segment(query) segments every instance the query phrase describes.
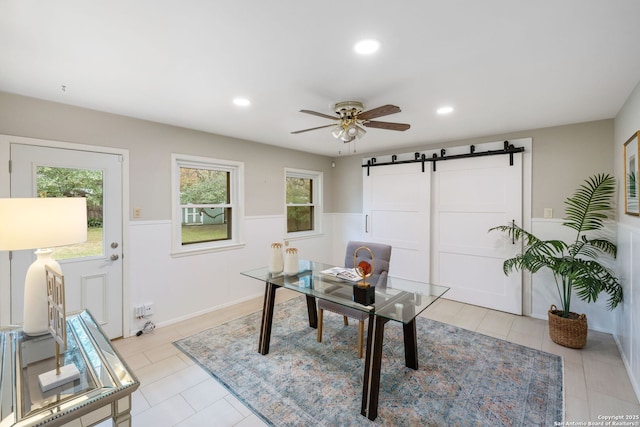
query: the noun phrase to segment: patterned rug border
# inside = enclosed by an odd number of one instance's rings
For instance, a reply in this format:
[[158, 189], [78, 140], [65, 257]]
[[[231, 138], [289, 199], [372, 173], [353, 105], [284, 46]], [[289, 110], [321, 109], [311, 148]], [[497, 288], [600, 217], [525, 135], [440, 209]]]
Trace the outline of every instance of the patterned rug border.
[[[173, 345], [186, 355], [218, 382], [262, 421], [269, 426], [275, 426], [280, 424], [275, 424], [253, 404], [248, 399], [241, 395], [242, 391], [234, 390], [234, 386], [230, 384], [205, 363], [205, 361], [201, 360], [187, 348], [185, 348], [184, 343], [201, 335], [211, 335], [213, 331], [232, 324], [246, 321], [252, 317], [256, 317], [257, 321], [256, 329], [259, 334], [259, 326], [262, 310], [261, 310], [230, 320], [222, 324], [211, 327], [195, 333], [187, 337], [182, 338], [173, 342]], [[521, 348], [523, 352], [530, 352], [532, 351], [558, 359], [561, 379], [560, 384], [561, 414], [561, 419], [556, 422], [564, 424], [565, 416], [566, 394], [565, 379], [565, 369], [564, 358], [557, 355], [491, 336], [452, 325], [431, 319], [419, 317], [418, 322], [425, 320], [432, 322], [444, 328], [463, 331], [463, 333], [476, 334], [486, 339], [504, 343], [514, 348]], [[282, 307], [294, 304], [305, 305], [304, 314], [306, 320], [306, 305], [303, 297], [295, 297], [289, 300], [278, 303], [276, 306]], [[372, 422], [359, 414], [358, 409], [358, 422], [364, 425], [376, 425], [380, 418]], [[254, 338], [255, 344], [251, 351], [257, 352], [258, 335], [256, 333]], [[424, 362], [421, 360], [420, 369], [424, 369]], [[272, 348], [275, 340], [272, 332]], [[275, 310], [276, 314], [282, 310]], [[328, 319], [325, 316], [325, 325]], [[387, 349], [385, 337], [385, 350]], [[340, 316], [340, 324], [343, 322]], [[423, 425], [434, 425], [430, 423]], [[317, 423], [319, 420], [313, 420]], [[305, 414], [297, 414], [301, 416]], [[383, 366], [385, 362], [383, 359]]]

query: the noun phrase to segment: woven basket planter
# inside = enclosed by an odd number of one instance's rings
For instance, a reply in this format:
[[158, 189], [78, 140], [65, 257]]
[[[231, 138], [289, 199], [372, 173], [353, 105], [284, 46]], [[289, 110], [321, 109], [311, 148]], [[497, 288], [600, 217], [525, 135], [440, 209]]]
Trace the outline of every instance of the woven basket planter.
[[571, 348], [580, 349], [586, 345], [588, 328], [586, 315], [582, 314], [578, 314], [571, 312], [569, 318], [562, 317], [563, 310], [558, 310], [555, 305], [551, 305], [548, 315], [548, 320], [550, 337], [552, 341], [560, 345]]

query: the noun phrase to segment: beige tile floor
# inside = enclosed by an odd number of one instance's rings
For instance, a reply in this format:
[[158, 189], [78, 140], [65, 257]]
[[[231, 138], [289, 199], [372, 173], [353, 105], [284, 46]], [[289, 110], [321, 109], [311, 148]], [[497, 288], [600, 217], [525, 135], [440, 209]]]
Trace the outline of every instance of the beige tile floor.
[[[263, 422], [206, 373], [172, 345], [173, 341], [262, 309], [262, 298], [252, 300], [162, 328], [141, 336], [114, 341], [116, 347], [140, 380], [141, 386], [133, 395], [133, 423], [136, 427], [189, 426], [236, 426], [241, 427], [264, 426]], [[546, 321], [518, 316], [443, 299], [438, 301], [424, 313], [426, 317], [559, 355], [564, 358], [565, 380], [565, 421], [598, 421], [598, 415], [640, 415], [640, 408], [612, 335], [590, 331], [587, 346], [581, 350], [574, 350], [556, 345], [549, 339]], [[278, 301], [300, 295], [283, 289], [278, 295]], [[354, 343], [357, 332], [355, 324], [351, 323], [354, 333]]]

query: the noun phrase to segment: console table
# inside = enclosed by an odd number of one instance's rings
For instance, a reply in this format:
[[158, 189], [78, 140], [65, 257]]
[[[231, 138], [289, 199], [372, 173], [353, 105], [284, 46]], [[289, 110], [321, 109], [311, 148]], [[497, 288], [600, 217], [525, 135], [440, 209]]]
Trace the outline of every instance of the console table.
[[272, 327], [276, 289], [286, 288], [306, 295], [310, 328], [317, 328], [317, 315], [316, 298], [330, 301], [365, 312], [369, 315], [362, 399], [361, 414], [373, 421], [377, 416], [384, 326], [389, 320], [403, 323], [405, 365], [412, 369], [418, 369], [418, 359], [416, 329], [416, 317], [446, 292], [450, 288], [388, 276], [386, 288], [375, 288], [375, 302], [370, 305], [359, 304], [354, 299], [353, 283], [322, 274], [334, 266], [311, 261], [300, 260], [298, 274], [286, 275], [279, 273], [273, 274], [265, 267], [241, 273], [246, 276], [265, 282], [265, 294], [258, 350], [263, 355], [268, 354]]
[[55, 350], [52, 335], [28, 336], [17, 328], [0, 328], [0, 358], [2, 363], [0, 373], [0, 426], [92, 426], [112, 417], [114, 426], [131, 426], [131, 394], [139, 387], [139, 382], [114, 348], [91, 314], [87, 310], [67, 316], [67, 349], [61, 357], [63, 364], [74, 364], [80, 372], [80, 378], [43, 393], [38, 383], [38, 375], [55, 369]]

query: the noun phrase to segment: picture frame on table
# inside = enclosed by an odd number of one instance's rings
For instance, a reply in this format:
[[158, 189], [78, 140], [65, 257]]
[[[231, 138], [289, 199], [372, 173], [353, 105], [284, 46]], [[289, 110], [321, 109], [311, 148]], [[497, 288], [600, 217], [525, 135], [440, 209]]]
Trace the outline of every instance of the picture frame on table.
[[625, 213], [629, 215], [640, 216], [640, 198], [638, 184], [638, 173], [640, 157], [639, 152], [639, 143], [640, 131], [633, 134], [624, 144], [624, 184], [625, 206]]

